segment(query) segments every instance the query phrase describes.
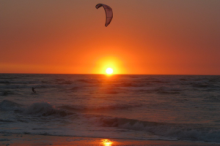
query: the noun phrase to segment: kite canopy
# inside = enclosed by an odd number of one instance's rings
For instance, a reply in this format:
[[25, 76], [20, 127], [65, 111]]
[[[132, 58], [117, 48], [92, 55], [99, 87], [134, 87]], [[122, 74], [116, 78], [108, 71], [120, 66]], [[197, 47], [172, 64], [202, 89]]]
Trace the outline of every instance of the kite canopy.
[[113, 15], [112, 8], [107, 5], [99, 3], [99, 4], [96, 5], [96, 9], [101, 8], [99, 7], [103, 7], [105, 11], [106, 15], [106, 21], [105, 26], [107, 27], [110, 23], [113, 17]]

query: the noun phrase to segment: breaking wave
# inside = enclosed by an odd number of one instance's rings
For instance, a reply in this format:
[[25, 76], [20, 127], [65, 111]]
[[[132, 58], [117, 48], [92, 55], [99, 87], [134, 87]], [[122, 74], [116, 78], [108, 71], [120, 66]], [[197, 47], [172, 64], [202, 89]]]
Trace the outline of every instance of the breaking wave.
[[2, 100], [4, 101], [0, 102], [0, 110], [7, 111], [16, 110], [20, 109], [21, 105], [15, 102], [8, 100]]
[[93, 111], [108, 110], [124, 110], [133, 108], [143, 106], [140, 104], [133, 104], [129, 105], [125, 104], [119, 104], [115, 105], [111, 105], [103, 106], [94, 107], [96, 106], [91, 107], [85, 106], [78, 106], [68, 105], [60, 106], [59, 108], [61, 109], [73, 111]]
[[42, 102], [40, 103], [35, 103], [33, 104], [29, 107], [25, 109], [24, 113], [33, 115], [42, 116], [58, 115], [63, 117], [69, 115], [70, 115], [74, 114], [63, 110], [58, 109], [54, 107], [50, 104], [46, 102]]
[[166, 138], [180, 140], [203, 141], [206, 142], [220, 142], [220, 130], [218, 129], [208, 128], [204, 128], [201, 126], [190, 124], [182, 124], [162, 123], [157, 122], [141, 121], [133, 119], [120, 118], [112, 117], [102, 117], [98, 119], [98, 122], [102, 125], [100, 126], [109, 127], [113, 127], [137, 131], [143, 131], [151, 134], [160, 136]]
[[23, 107], [22, 105], [12, 101], [8, 100], [3, 100], [0, 104], [0, 110], [5, 111], [13, 111], [25, 114], [37, 116], [47, 116], [56, 115], [64, 117], [65, 116], [75, 114], [72, 112], [67, 111], [60, 109], [59, 109], [46, 102], [34, 103], [31, 105], [27, 107]]

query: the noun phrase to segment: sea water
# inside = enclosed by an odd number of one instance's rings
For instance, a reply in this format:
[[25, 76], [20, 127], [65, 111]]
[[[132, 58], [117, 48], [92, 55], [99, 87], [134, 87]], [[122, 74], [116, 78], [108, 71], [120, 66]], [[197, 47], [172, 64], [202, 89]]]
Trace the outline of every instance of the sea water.
[[35, 134], [45, 135], [97, 137], [154, 140], [177, 140], [197, 141], [207, 143], [220, 143], [220, 76], [213, 76], [165, 75], [114, 75], [110, 76], [102, 75], [82, 75], [22, 74], [0, 74], [0, 133]]

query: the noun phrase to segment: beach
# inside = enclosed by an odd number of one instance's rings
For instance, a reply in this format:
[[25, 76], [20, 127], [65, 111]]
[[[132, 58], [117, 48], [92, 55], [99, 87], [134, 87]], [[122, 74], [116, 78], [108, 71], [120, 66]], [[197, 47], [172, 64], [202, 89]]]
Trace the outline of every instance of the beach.
[[177, 141], [149, 140], [142, 140], [122, 139], [112, 139], [100, 138], [82, 137], [62, 136], [54, 136], [40, 135], [20, 134], [6, 134], [8, 133], [2, 134], [1, 132], [0, 137], [0, 145], [3, 146], [217, 146], [220, 144], [208, 143], [193, 142], [185, 141]]

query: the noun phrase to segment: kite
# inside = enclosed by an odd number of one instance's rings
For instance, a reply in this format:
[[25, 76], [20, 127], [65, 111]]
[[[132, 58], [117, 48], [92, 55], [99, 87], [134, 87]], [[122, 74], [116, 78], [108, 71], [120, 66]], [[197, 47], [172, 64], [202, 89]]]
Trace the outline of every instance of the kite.
[[113, 15], [112, 8], [107, 5], [99, 3], [99, 4], [96, 5], [96, 9], [101, 8], [99, 7], [103, 7], [105, 11], [106, 17], [106, 21], [105, 26], [107, 27], [110, 23], [113, 17]]

